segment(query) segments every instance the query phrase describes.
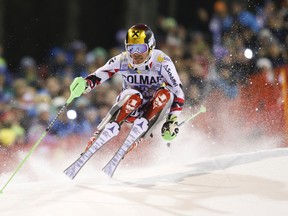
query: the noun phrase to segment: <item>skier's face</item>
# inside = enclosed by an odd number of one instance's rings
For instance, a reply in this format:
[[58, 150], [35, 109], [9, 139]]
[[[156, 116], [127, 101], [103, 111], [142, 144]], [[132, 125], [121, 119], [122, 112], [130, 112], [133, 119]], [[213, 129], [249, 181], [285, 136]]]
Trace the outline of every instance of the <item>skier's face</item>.
[[148, 56], [149, 52], [149, 50], [148, 45], [144, 43], [145, 44], [139, 44], [127, 45], [126, 49], [130, 54], [134, 64], [140, 64], [144, 62]]
[[135, 64], [139, 64], [143, 63], [147, 58], [149, 53], [148, 51], [144, 53], [141, 53], [143, 54], [137, 53], [131, 54], [131, 58], [133, 59], [133, 63]]

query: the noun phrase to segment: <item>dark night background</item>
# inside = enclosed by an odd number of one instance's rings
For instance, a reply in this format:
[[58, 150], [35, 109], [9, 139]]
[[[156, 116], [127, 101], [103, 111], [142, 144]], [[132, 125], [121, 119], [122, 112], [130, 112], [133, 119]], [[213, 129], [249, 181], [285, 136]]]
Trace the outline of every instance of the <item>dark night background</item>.
[[[174, 17], [179, 23], [190, 29], [195, 25], [195, 13], [197, 8], [202, 7], [206, 8], [211, 16], [213, 9], [214, 0], [195, 1], [189, 0], [109, 0], [107, 1], [89, 0], [25, 0], [21, 1], [17, 0], [0, 0], [0, 35], [1, 43], [4, 48], [4, 57], [9, 65], [9, 67], [16, 67], [22, 57], [26, 55], [32, 56], [39, 62], [45, 62], [50, 49], [54, 46], [62, 46], [74, 39], [78, 39], [84, 41], [90, 50], [97, 46], [108, 48], [112, 47], [116, 44], [115, 35], [116, 31], [120, 29], [125, 29], [138, 22], [143, 22], [149, 25], [153, 28], [159, 15], [170, 16]], [[252, 9], [263, 2], [259, 0], [247, 1], [246, 5]]]

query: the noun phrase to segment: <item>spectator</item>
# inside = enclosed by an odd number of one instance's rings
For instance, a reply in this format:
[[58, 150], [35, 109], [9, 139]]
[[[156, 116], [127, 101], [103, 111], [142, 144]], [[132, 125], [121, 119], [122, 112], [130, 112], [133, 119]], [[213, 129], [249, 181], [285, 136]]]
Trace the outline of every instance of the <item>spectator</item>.
[[224, 68], [226, 65], [230, 65], [230, 69], [232, 74], [232, 78], [235, 79], [233, 82], [236, 81], [236, 82], [245, 83], [248, 77], [254, 69], [254, 63], [252, 58], [248, 58], [245, 56], [245, 52], [246, 48], [243, 40], [242, 37], [235, 37], [233, 38], [233, 42], [229, 41], [229, 45], [228, 43], [227, 45], [230, 55], [225, 56], [222, 60], [222, 63], [224, 63]]
[[197, 31], [195, 32], [200, 32], [203, 34], [205, 41], [206, 41], [210, 44], [212, 43], [212, 39], [210, 35], [209, 23], [210, 19], [208, 11], [204, 8], [198, 8], [196, 12], [196, 19], [191, 21], [193, 23], [193, 27], [192, 32]]
[[80, 118], [77, 117], [77, 123], [75, 131], [78, 133], [81, 133], [81, 135], [85, 135], [90, 136], [92, 131], [95, 129], [100, 122], [101, 120], [99, 117], [99, 115], [98, 110], [94, 107], [85, 107], [87, 108], [83, 109], [82, 108], [83, 112], [81, 112], [83, 116]]
[[21, 59], [20, 64], [20, 77], [21, 77], [26, 80], [27, 84], [33, 86], [37, 86], [38, 84], [38, 73], [37, 66], [36, 62], [34, 58], [30, 56], [25, 56]]
[[219, 51], [223, 49], [222, 46], [222, 41], [223, 35], [231, 25], [231, 20], [227, 5], [224, 1], [220, 0], [219, 0], [214, 3], [214, 12], [212, 17], [209, 23], [209, 28], [212, 34], [213, 48], [213, 52], [217, 59], [218, 56], [216, 55]]
[[15, 117], [15, 113], [12, 112], [12, 111], [8, 111], [4, 113], [3, 113], [1, 117], [0, 137], [0, 145], [4, 146], [5, 147], [10, 147], [17, 144], [21, 144], [24, 143], [25, 133], [25, 131], [23, 127], [21, 127], [19, 123]]
[[238, 88], [237, 83], [233, 77], [232, 73], [230, 69], [229, 65], [218, 65], [217, 69], [218, 75], [218, 79], [215, 80], [213, 84], [213, 85], [216, 89], [220, 89], [228, 98], [233, 99], [237, 97], [238, 95]]
[[199, 87], [197, 84], [192, 84], [186, 89], [187, 95], [187, 101], [190, 107], [196, 106], [197, 105], [201, 102], [204, 97], [203, 92]]
[[5, 75], [5, 84], [9, 85], [10, 87], [12, 80], [12, 76], [7, 65], [6, 59], [5, 59], [3, 55], [4, 55], [4, 49], [1, 43], [0, 45], [0, 75], [1, 73], [4, 77]]
[[243, 2], [238, 0], [234, 0], [233, 2], [232, 0], [231, 7], [232, 15], [230, 19], [231, 19], [230, 24], [228, 27], [227, 31], [231, 31], [235, 34], [240, 33], [243, 31], [243, 28], [248, 28], [252, 30], [253, 32], [258, 33], [260, 29], [259, 22], [258, 24], [257, 19], [255, 15], [249, 11], [244, 8], [244, 4]]
[[[29, 143], [33, 143], [37, 141], [40, 137], [39, 135], [48, 127], [50, 119], [50, 112], [51, 114], [50, 104], [46, 102], [40, 102], [42, 103], [38, 103], [36, 107], [37, 113], [36, 118], [34, 118], [27, 132], [27, 139]], [[50, 135], [47, 135], [49, 136], [45, 139], [48, 140], [49, 140]]]
[[282, 41], [285, 41], [286, 34], [284, 26], [284, 22], [283, 18], [279, 16], [278, 17], [276, 13], [268, 17], [266, 23], [265, 28], [270, 31], [276, 41], [277, 40], [278, 42]]
[[42, 88], [41, 88], [40, 92], [48, 94], [53, 98], [54, 98], [61, 95], [63, 89], [60, 83], [60, 79], [56, 77], [49, 77], [43, 84]]
[[266, 79], [269, 83], [273, 83], [274, 81], [274, 73], [272, 63], [268, 58], [259, 58], [256, 63], [257, 71], [261, 73], [265, 73], [266, 75]]
[[88, 75], [86, 67], [86, 62], [87, 48], [85, 43], [81, 41], [77, 40], [76, 40], [72, 42], [70, 46], [70, 55], [72, 55], [72, 63], [73, 73], [75, 77], [81, 76], [84, 77]]
[[272, 16], [276, 16], [274, 15], [277, 14], [276, 5], [274, 1], [268, 0], [266, 1], [265, 1], [263, 6], [258, 6], [256, 10], [256, 16], [257, 22], [260, 28], [260, 29], [264, 28], [267, 23], [267, 19]]
[[48, 62], [49, 74], [51, 76], [55, 76], [62, 77], [65, 73], [65, 69], [68, 65], [68, 60], [66, 52], [61, 48], [57, 47], [55, 47], [51, 50], [50, 54], [49, 63]]
[[1, 64], [0, 67], [0, 101], [9, 101], [9, 100], [11, 97], [11, 88], [7, 81], [7, 77], [5, 73], [1, 69]]
[[[51, 134], [53, 134], [59, 137], [65, 137], [73, 135], [75, 131], [75, 122], [67, 117], [67, 115], [63, 114], [64, 115], [60, 115], [58, 119], [55, 123], [51, 130]], [[60, 97], [55, 97], [52, 101], [52, 108], [54, 108], [58, 114], [59, 111], [64, 105], [66, 101], [67, 100], [63, 97], [59, 96]]]
[[274, 68], [278, 68], [276, 67], [282, 66], [286, 63], [285, 61], [283, 49], [281, 48], [279, 43], [275, 41], [271, 43], [269, 47], [267, 58], [271, 60], [273, 67]]

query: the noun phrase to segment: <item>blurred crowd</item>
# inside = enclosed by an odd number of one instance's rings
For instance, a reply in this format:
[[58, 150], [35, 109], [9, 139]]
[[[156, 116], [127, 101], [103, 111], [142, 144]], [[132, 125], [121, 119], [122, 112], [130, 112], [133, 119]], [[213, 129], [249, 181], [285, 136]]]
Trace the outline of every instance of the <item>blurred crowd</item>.
[[[239, 86], [246, 84], [247, 78], [254, 73], [264, 72], [273, 80], [273, 69], [288, 64], [288, 0], [283, 1], [279, 6], [273, 1], [267, 1], [262, 5], [258, 5], [252, 9], [241, 1], [228, 1], [217, 0], [214, 5], [212, 15], [204, 8], [197, 9], [197, 18], [191, 21], [191, 26], [183, 26], [173, 17], [159, 16], [156, 29], [153, 29], [157, 44], [156, 48], [160, 49], [170, 56], [174, 62], [181, 78], [186, 96], [186, 107], [197, 106], [212, 91], [216, 89], [221, 91], [232, 100], [238, 96]], [[47, 62], [37, 62], [33, 56], [24, 56], [19, 62], [19, 66], [12, 71], [9, 67], [5, 58], [5, 47], [0, 46], [0, 146], [7, 148], [16, 144], [22, 144], [33, 143], [38, 140], [49, 124], [65, 103], [70, 94], [69, 86], [75, 77], [80, 76], [85, 77], [107, 62], [109, 58], [124, 51], [125, 30], [119, 30], [115, 35], [115, 47], [108, 49], [102, 47], [88, 48], [85, 42], [78, 40], [51, 49], [47, 56]], [[98, 87], [94, 91], [75, 100], [68, 108], [76, 111], [77, 117], [69, 117], [65, 114], [61, 115], [45, 139], [53, 143], [58, 138], [78, 134], [91, 136], [98, 124], [114, 103], [116, 97], [121, 89], [121, 81], [116, 74], [111, 80]]]

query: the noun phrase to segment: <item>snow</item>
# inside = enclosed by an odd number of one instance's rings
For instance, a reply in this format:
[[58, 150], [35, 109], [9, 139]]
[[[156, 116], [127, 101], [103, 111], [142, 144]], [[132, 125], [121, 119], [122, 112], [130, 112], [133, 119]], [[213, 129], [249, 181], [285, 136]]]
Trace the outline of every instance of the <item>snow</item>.
[[[0, 216], [14, 216], [19, 215], [26, 216], [60, 216], [64, 215], [71, 216], [109, 215], [166, 216], [214, 216], [225, 215], [239, 216], [272, 215], [283, 216], [288, 214], [288, 148], [281, 148], [259, 149], [254, 151], [239, 153], [226, 153], [218, 156], [200, 157], [191, 156], [192, 150], [188, 151], [188, 147], [182, 149], [191, 157], [176, 157], [178, 149], [173, 143], [170, 148], [162, 147], [162, 153], [153, 162], [146, 165], [131, 166], [127, 163], [122, 162], [111, 179], [100, 169], [107, 161], [91, 159], [79, 173], [73, 181], [63, 174], [63, 170], [76, 158], [75, 154], [69, 153], [70, 157], [57, 157], [48, 163], [46, 158], [40, 155], [39, 151], [34, 154], [26, 165], [14, 178], [0, 196]], [[1, 173], [0, 178], [0, 186], [2, 187], [12, 173]]]

